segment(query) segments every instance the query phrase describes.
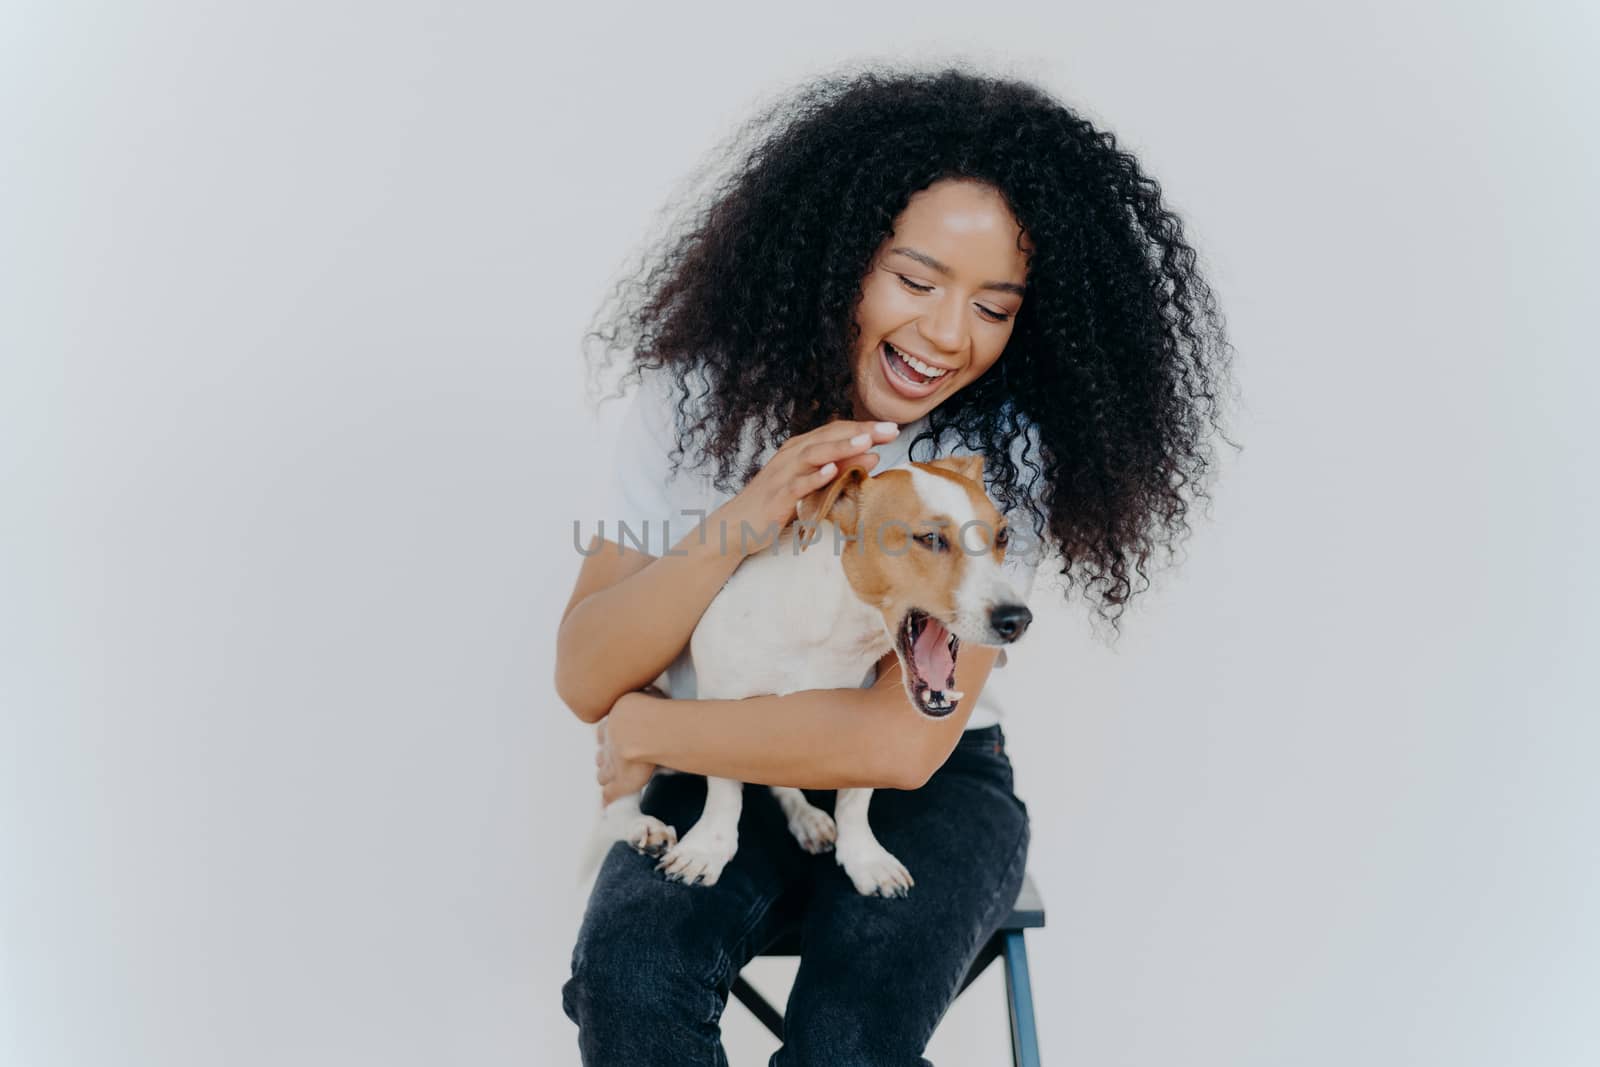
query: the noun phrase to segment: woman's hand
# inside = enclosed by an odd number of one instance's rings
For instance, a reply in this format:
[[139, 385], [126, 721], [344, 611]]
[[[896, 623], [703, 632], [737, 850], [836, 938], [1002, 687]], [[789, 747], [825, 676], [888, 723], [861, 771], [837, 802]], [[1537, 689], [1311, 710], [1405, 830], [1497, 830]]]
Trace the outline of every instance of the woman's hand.
[[[850, 420], [835, 420], [811, 431], [788, 438], [742, 490], [721, 509], [730, 526], [730, 535], [736, 535], [741, 521], [762, 533], [775, 525], [779, 531], [796, 518], [796, 503], [826, 485], [836, 476], [843, 462], [859, 456], [861, 465], [869, 472], [878, 460], [878, 454], [869, 450], [874, 444], [884, 444], [898, 436], [899, 428], [893, 423]], [[767, 546], [764, 536], [753, 539], [737, 536], [740, 552], [746, 557]]]
[[629, 760], [621, 755], [616, 727], [623, 726], [623, 718], [617, 714], [625, 702], [636, 699], [666, 699], [658, 688], [651, 686], [644, 690], [625, 693], [613, 705], [610, 713], [597, 723], [596, 778], [602, 788], [602, 804], [607, 806], [618, 798], [642, 791], [656, 768], [654, 764]]

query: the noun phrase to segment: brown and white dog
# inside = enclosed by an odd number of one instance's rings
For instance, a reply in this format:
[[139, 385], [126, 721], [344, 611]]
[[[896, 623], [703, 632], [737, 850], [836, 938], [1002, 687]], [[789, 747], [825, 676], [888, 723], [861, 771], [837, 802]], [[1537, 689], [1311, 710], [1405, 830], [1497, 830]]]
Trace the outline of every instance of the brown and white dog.
[[[933, 719], [949, 715], [964, 694], [954, 690], [955, 666], [963, 640], [986, 645], [1010, 644], [1025, 632], [1032, 615], [1000, 570], [1009, 536], [1004, 519], [982, 489], [982, 457], [965, 455], [891, 469], [870, 478], [862, 466], [848, 466], [832, 483], [797, 504], [798, 522], [786, 527], [773, 547], [747, 557], [712, 601], [694, 630], [689, 647], [700, 699], [731, 699], [860, 685], [876, 661], [892, 648], [900, 661], [906, 694], [916, 710]], [[736, 850], [743, 783], [709, 776], [703, 815], [679, 841], [673, 828], [641, 812], [637, 793], [607, 807], [604, 823], [612, 837], [661, 858], [659, 869], [683, 883], [713, 885]], [[860, 894], [903, 895], [913, 883], [904, 866], [877, 842], [866, 819], [872, 789], [841, 789], [832, 819], [795, 788], [772, 787], [796, 840], [813, 854], [834, 846], [836, 858]], [[774, 625], [773, 608], [782, 605], [782, 618]]]

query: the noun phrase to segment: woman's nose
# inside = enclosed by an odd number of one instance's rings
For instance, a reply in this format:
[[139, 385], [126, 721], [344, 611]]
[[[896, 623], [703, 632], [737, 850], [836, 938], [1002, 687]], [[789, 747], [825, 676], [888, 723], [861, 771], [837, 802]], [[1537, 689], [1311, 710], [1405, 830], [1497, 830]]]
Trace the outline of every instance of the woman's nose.
[[943, 353], [959, 353], [966, 347], [966, 322], [963, 302], [952, 299], [942, 300], [922, 318], [919, 324], [919, 333], [933, 346]]

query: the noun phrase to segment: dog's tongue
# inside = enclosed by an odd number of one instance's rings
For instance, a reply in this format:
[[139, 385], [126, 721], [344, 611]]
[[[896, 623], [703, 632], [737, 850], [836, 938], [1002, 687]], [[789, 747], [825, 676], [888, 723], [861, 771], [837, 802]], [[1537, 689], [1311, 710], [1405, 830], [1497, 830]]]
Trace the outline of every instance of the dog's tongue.
[[930, 616], [925, 622], [913, 645], [914, 668], [932, 689], [941, 689], [950, 684], [954, 662], [948, 646], [949, 633], [940, 622]]

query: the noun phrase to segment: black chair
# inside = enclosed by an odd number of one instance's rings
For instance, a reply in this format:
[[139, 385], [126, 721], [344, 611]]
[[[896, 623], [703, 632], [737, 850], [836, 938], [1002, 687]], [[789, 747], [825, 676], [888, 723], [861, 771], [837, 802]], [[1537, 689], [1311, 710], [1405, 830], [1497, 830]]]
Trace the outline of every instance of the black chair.
[[[962, 993], [997, 958], [1004, 957], [1008, 1006], [1010, 1017], [1013, 1060], [1016, 1067], [1040, 1067], [1036, 1025], [1023, 931], [1045, 926], [1044, 907], [1030, 876], [1025, 875], [1024, 883], [1011, 913], [978, 954], [961, 986]], [[730, 991], [781, 1041], [785, 1019], [767, 1000], [741, 976], [735, 979]], [[757, 955], [766, 956], [794, 956], [799, 954], [799, 936], [791, 932]]]

